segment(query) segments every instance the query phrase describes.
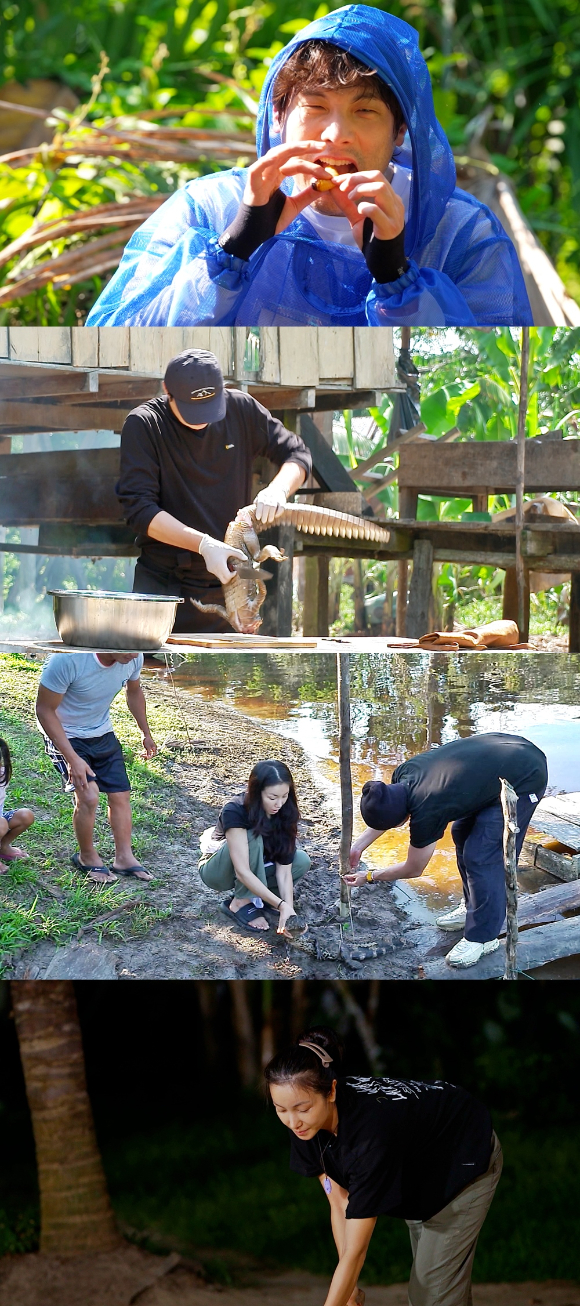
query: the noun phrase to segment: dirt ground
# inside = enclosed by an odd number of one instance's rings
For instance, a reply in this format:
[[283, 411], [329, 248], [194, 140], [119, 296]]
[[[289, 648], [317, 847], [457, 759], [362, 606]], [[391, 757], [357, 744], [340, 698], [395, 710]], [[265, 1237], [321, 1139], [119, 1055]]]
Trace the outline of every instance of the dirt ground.
[[[183, 716], [177, 733], [164, 746], [165, 771], [174, 788], [173, 813], [146, 864], [159, 876], [146, 895], [154, 908], [171, 909], [171, 916], [156, 922], [144, 937], [105, 935], [99, 943], [94, 933], [60, 950], [49, 940], [38, 942], [16, 957], [4, 972], [6, 978], [97, 978], [144, 979], [235, 978], [326, 979], [341, 975], [362, 978], [408, 979], [420, 977], [419, 965], [434, 947], [448, 949], [450, 940], [438, 944], [435, 927], [415, 925], [395, 904], [391, 885], [378, 884], [352, 897], [353, 926], [343, 931], [343, 960], [338, 912], [338, 879], [339, 815], [312, 770], [308, 755], [297, 743], [280, 737], [225, 702], [208, 702], [176, 689], [173, 702]], [[276, 934], [277, 913], [270, 913], [270, 932], [257, 936], [242, 933], [219, 912], [222, 896], [204, 887], [197, 870], [199, 835], [214, 822], [223, 803], [241, 792], [253, 763], [269, 757], [280, 757], [290, 766], [296, 781], [303, 817], [298, 838], [313, 862], [297, 891], [297, 906], [310, 927], [302, 942], [294, 944]], [[149, 678], [145, 685], [150, 719], [155, 732], [155, 702], [167, 704], [171, 690], [167, 683]], [[368, 942], [388, 951], [361, 962], [356, 953]]]
[[[257, 1277], [251, 1286], [233, 1289], [205, 1283], [195, 1264], [181, 1259], [177, 1254], [161, 1258], [132, 1246], [125, 1246], [114, 1252], [69, 1258], [34, 1254], [5, 1257], [0, 1263], [0, 1306], [134, 1306], [215, 1306], [322, 1306], [329, 1280], [298, 1272]], [[473, 1306], [580, 1306], [580, 1284], [553, 1281], [543, 1283], [473, 1285]], [[388, 1287], [369, 1287], [366, 1292], [366, 1306], [408, 1306], [406, 1285], [393, 1285]]]

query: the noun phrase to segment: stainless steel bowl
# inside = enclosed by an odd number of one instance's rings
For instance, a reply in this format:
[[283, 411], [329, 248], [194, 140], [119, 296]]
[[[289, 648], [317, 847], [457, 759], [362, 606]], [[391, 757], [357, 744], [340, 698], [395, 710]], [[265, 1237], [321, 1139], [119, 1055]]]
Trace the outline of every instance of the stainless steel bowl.
[[177, 605], [184, 600], [178, 596], [152, 595], [112, 592], [101, 590], [49, 590], [53, 598], [55, 622], [62, 641], [69, 646], [119, 651], [148, 652], [156, 651], [164, 644], [173, 627]]

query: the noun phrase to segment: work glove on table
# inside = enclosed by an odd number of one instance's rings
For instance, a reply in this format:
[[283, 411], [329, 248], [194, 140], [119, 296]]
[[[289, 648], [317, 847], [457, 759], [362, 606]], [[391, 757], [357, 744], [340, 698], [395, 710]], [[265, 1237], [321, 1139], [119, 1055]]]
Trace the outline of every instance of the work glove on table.
[[235, 573], [228, 566], [228, 558], [233, 557], [241, 561], [247, 561], [246, 556], [241, 550], [232, 547], [204, 533], [199, 544], [198, 550], [205, 563], [207, 570], [217, 578], [221, 584], [225, 586], [232, 580]]
[[264, 526], [273, 524], [280, 513], [287, 505], [287, 495], [284, 490], [273, 485], [269, 485], [260, 491], [254, 501], [257, 520]]

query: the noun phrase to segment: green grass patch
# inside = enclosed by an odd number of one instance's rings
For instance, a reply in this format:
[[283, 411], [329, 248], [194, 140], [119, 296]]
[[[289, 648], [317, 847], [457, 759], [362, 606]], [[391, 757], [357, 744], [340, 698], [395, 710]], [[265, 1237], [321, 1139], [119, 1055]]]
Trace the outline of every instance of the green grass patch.
[[[541, 593], [531, 596], [530, 611], [530, 632], [531, 636], [544, 634], [559, 636], [564, 636], [568, 627], [560, 621], [561, 613], [559, 602], [550, 593]], [[455, 620], [458, 624], [467, 628], [502, 619], [502, 595], [492, 595], [490, 596], [479, 596], [458, 604], [455, 610]]]
[[[169, 914], [169, 909], [158, 910], [147, 901], [155, 882], [145, 884], [135, 881], [100, 886], [81, 878], [69, 864], [76, 847], [72, 825], [72, 796], [63, 793], [58, 775], [45, 753], [42, 738], [35, 722], [34, 707], [41, 666], [18, 655], [0, 656], [0, 734], [9, 741], [13, 762], [13, 777], [7, 793], [7, 807], [30, 806], [35, 812], [36, 822], [20, 841], [29, 853], [29, 860], [12, 863], [0, 878], [0, 973], [13, 953], [45, 938], [63, 944], [104, 915], [141, 896], [144, 900], [117, 919], [96, 925], [92, 934], [99, 939], [107, 935], [122, 938], [146, 933], [154, 922]], [[174, 809], [176, 786], [165, 772], [161, 756], [146, 764], [140, 757], [140, 734], [121, 694], [112, 707], [114, 729], [122, 742], [131, 786], [134, 827], [133, 846], [138, 860], [147, 861]], [[158, 743], [182, 726], [177, 712], [165, 706], [155, 705], [153, 727]], [[102, 797], [96, 824], [96, 842], [105, 860], [113, 857], [113, 842]]]

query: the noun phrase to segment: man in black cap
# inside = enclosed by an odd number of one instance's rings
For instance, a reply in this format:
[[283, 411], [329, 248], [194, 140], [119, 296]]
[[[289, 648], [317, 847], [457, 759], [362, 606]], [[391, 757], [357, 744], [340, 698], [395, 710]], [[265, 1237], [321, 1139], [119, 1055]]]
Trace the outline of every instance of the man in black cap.
[[[437, 918], [437, 925], [444, 930], [464, 930], [464, 936], [446, 956], [448, 964], [462, 968], [475, 966], [482, 956], [497, 950], [506, 909], [501, 778], [510, 782], [518, 797], [516, 851], [519, 859], [529, 821], [547, 786], [547, 762], [544, 753], [529, 740], [512, 734], [489, 733], [458, 739], [414, 757], [396, 768], [388, 785], [377, 780], [363, 785], [360, 810], [367, 827], [351, 847], [351, 874], [344, 878], [353, 886], [375, 881], [389, 881], [420, 877], [450, 821], [463, 888], [463, 901], [455, 910]], [[356, 871], [362, 853], [385, 831], [404, 824], [410, 816], [410, 842], [406, 861], [382, 870]]]
[[[120, 475], [116, 490], [128, 524], [135, 527], [142, 552], [135, 569], [134, 593], [174, 594], [206, 603], [223, 603], [222, 587], [230, 582], [234, 573], [228, 569], [228, 557], [243, 559], [243, 553], [222, 543], [227, 525], [252, 498], [252, 467], [255, 456], [263, 455], [280, 467], [272, 482], [256, 496], [256, 518], [265, 526], [270, 525], [311, 471], [311, 457], [302, 439], [288, 430], [248, 393], [226, 388], [217, 358], [207, 350], [188, 349], [171, 360], [165, 372], [164, 395], [146, 402], [129, 414], [122, 429]], [[218, 616], [203, 613], [187, 601], [177, 609], [175, 631], [229, 631], [229, 626]]]

